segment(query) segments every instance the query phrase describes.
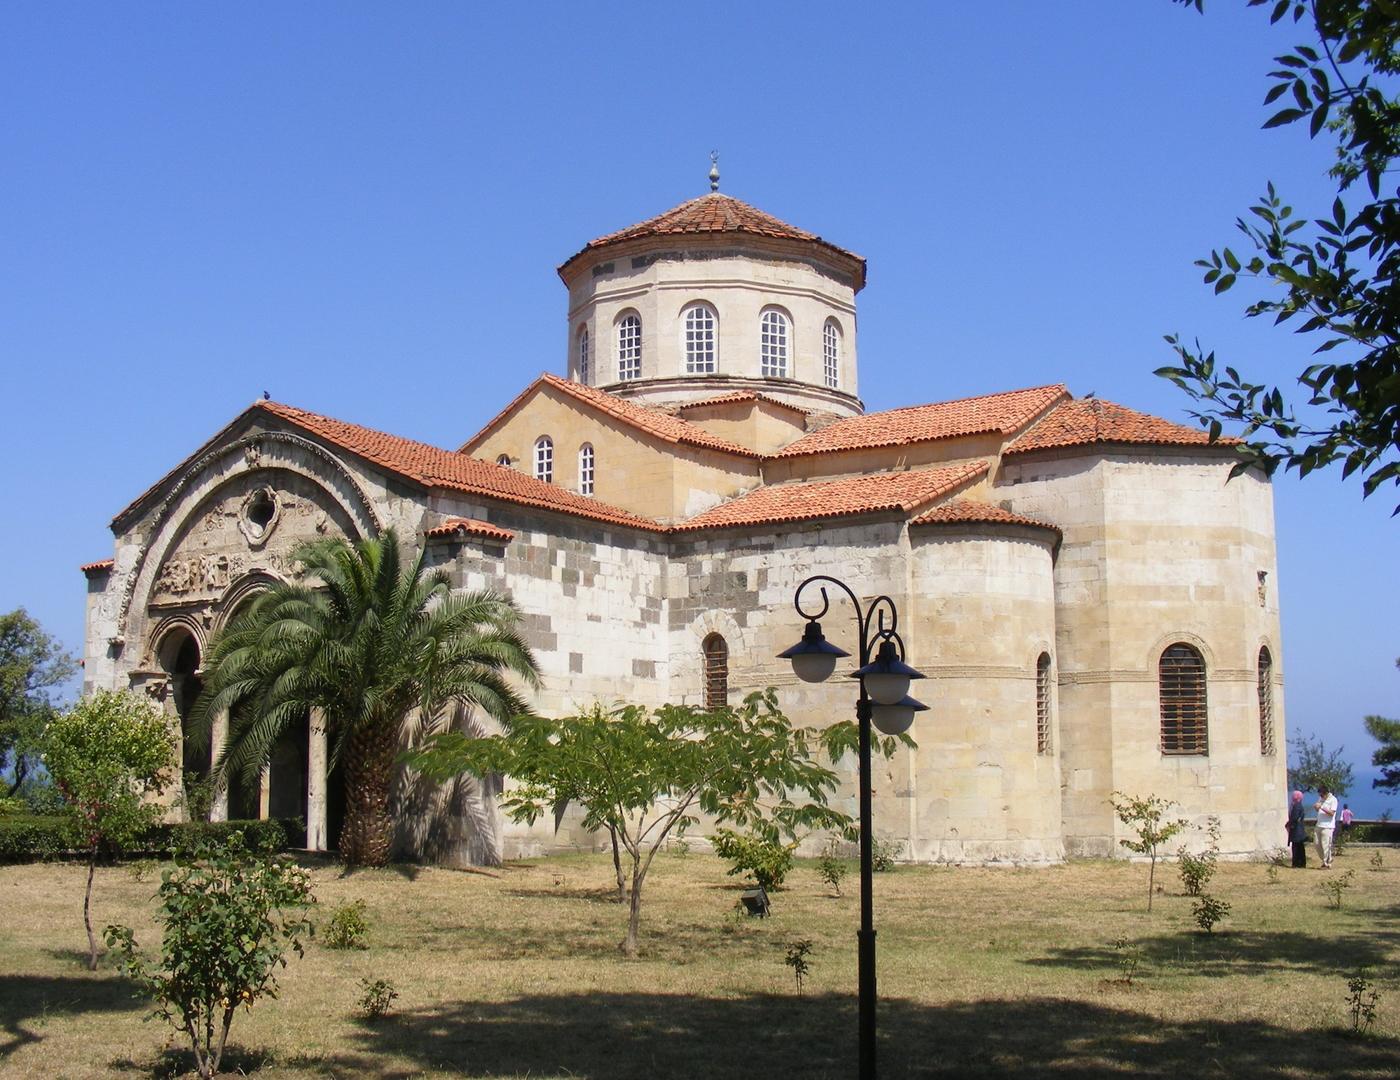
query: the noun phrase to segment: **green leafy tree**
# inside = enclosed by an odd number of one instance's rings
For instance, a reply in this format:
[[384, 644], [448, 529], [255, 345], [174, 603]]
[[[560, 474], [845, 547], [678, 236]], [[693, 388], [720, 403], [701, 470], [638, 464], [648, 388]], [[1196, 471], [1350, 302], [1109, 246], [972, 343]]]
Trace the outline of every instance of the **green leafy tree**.
[[99, 691], [79, 701], [71, 711], [54, 719], [48, 726], [44, 747], [44, 763], [62, 793], [77, 842], [87, 854], [88, 870], [83, 910], [90, 950], [89, 969], [97, 969], [98, 943], [91, 921], [91, 902], [96, 863], [101, 852], [127, 846], [159, 819], [165, 809], [153, 800], [174, 780], [175, 742], [167, 720], [146, 699], [128, 691]]
[[22, 608], [0, 615], [0, 774], [10, 774], [8, 796], [20, 795], [41, 759], [44, 729], [57, 712], [52, 694], [74, 676], [77, 669], [75, 660]]
[[1292, 740], [1293, 760], [1288, 769], [1288, 784], [1291, 789], [1317, 791], [1325, 786], [1330, 792], [1340, 798], [1348, 793], [1354, 781], [1352, 766], [1343, 758], [1344, 746], [1329, 750], [1320, 739], [1306, 736], [1300, 736]]
[[[1381, 775], [1373, 780], [1373, 787], [1394, 792], [1400, 789], [1400, 721], [1373, 715], [1364, 718], [1366, 730], [1381, 746], [1372, 755], [1372, 764], [1381, 769]], [[1400, 669], [1400, 658], [1395, 665]]]
[[1130, 851], [1149, 857], [1148, 911], [1152, 910], [1155, 887], [1155, 866], [1160, 848], [1191, 824], [1185, 818], [1165, 819], [1174, 802], [1152, 795], [1138, 797], [1114, 791], [1109, 800], [1120, 822], [1133, 833], [1133, 838], [1121, 838], [1119, 843]]
[[[636, 954], [644, 883], [654, 857], [672, 831], [693, 822], [701, 812], [717, 825], [731, 824], [772, 840], [816, 828], [850, 829], [850, 818], [827, 804], [838, 777], [815, 757], [822, 750], [833, 760], [856, 746], [856, 725], [846, 720], [823, 730], [794, 727], [778, 708], [774, 690], [749, 695], [740, 707], [708, 710], [667, 704], [650, 712], [640, 706], [596, 707], [578, 715], [556, 719], [521, 717], [501, 736], [474, 738], [458, 733], [440, 734], [409, 759], [431, 776], [506, 774], [517, 782], [503, 805], [512, 819], [532, 823], [567, 800], [581, 801], [586, 828], [614, 830], [630, 866], [629, 924], [621, 947], [627, 955]], [[886, 753], [895, 740], [884, 740]]]
[[[1400, 191], [1393, 186], [1393, 161], [1400, 152], [1400, 101], [1391, 93], [1400, 65], [1400, 16], [1393, 0], [1247, 0], [1248, 6], [1269, 8], [1271, 21], [1305, 26], [1312, 40], [1277, 57], [1264, 102], [1271, 109], [1265, 128], [1306, 123], [1310, 136], [1335, 140], [1336, 158], [1330, 171], [1339, 191], [1330, 209], [1311, 221], [1286, 204], [1272, 184], [1237, 226], [1248, 248], [1241, 255], [1224, 246], [1200, 261], [1206, 283], [1222, 294], [1244, 279], [1259, 283], [1261, 295], [1245, 308], [1246, 316], [1269, 316], [1316, 343], [1312, 353], [1326, 358], [1305, 367], [1295, 379], [1306, 401], [1300, 412], [1280, 387], [1250, 380], [1199, 346], [1168, 336], [1180, 362], [1157, 371], [1183, 389], [1200, 406], [1193, 414], [1217, 436], [1224, 424], [1243, 425], [1240, 470], [1256, 464], [1271, 474], [1280, 464], [1303, 475], [1338, 461], [1344, 477], [1360, 474], [1364, 496], [1388, 481], [1400, 485]], [[1205, 0], [1174, 0], [1203, 12]]]
[[216, 714], [229, 710], [229, 738], [215, 765], [221, 779], [232, 773], [254, 783], [283, 732], [319, 709], [332, 736], [331, 761], [343, 766], [346, 811], [339, 851], [348, 864], [384, 865], [390, 857], [392, 837], [390, 790], [401, 735], [412, 721], [431, 731], [456, 707], [473, 707], [503, 722], [526, 711], [527, 704], [508, 679], [512, 674], [531, 689], [539, 684], [535, 660], [517, 629], [519, 613], [510, 599], [490, 591], [454, 592], [445, 570], [425, 568], [423, 555], [406, 564], [393, 529], [353, 544], [337, 539], [304, 544], [293, 553], [303, 569], [300, 581], [278, 585], [257, 596], [211, 645], [206, 665], [205, 689], [194, 709], [194, 720], [206, 740]]
[[232, 1022], [239, 1007], [250, 1010], [259, 999], [277, 997], [276, 970], [286, 966], [288, 948], [302, 956], [302, 939], [313, 931], [304, 909], [314, 901], [306, 871], [269, 852], [249, 853], [239, 832], [218, 846], [201, 846], [193, 854], [178, 858], [174, 869], [164, 875], [157, 893], [164, 936], [159, 960], [152, 964], [140, 955], [132, 929], [116, 925], [107, 927], [105, 940], [123, 956], [123, 968], [155, 1002], [153, 1014], [173, 1024], [189, 1038], [200, 1078], [217, 1075]]

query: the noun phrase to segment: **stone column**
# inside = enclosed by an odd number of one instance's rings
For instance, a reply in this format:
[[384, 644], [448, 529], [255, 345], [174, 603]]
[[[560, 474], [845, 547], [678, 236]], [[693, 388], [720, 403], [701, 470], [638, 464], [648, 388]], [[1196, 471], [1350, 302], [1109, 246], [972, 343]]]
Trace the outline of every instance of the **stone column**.
[[328, 761], [327, 738], [324, 716], [320, 710], [311, 710], [308, 742], [306, 846], [309, 850], [322, 851], [327, 850], [327, 788], [328, 784], [327, 765]]
[[[227, 738], [228, 722], [227, 710], [221, 710], [213, 720], [211, 731], [210, 764], [212, 776], [213, 766], [223, 748]], [[228, 821], [229, 794], [228, 787], [230, 780], [226, 777], [215, 791], [210, 810], [210, 821]]]
[[270, 765], [264, 765], [260, 773], [259, 784], [258, 818], [261, 820], [266, 819], [270, 816]]

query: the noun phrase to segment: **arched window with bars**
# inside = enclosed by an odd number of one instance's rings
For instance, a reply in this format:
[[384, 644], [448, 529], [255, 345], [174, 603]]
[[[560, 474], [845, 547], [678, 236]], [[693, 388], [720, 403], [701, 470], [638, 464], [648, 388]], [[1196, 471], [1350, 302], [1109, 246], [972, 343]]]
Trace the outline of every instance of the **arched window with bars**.
[[828, 319], [823, 328], [823, 378], [826, 386], [833, 389], [838, 387], [841, 352], [841, 330], [834, 319]]
[[617, 344], [618, 380], [625, 381], [640, 378], [642, 357], [642, 329], [640, 317], [634, 312], [629, 312], [619, 319], [617, 326]]
[[786, 313], [776, 308], [767, 308], [761, 313], [760, 345], [761, 374], [765, 377], [787, 377], [789, 372], [790, 321]]
[[586, 385], [590, 383], [591, 358], [590, 353], [590, 338], [588, 328], [584, 326], [579, 329], [577, 341], [577, 363], [578, 381]]
[[1042, 652], [1037, 660], [1036, 677], [1036, 737], [1037, 753], [1043, 755], [1052, 753], [1051, 669], [1052, 663], [1049, 652]]
[[704, 666], [704, 705], [707, 709], [724, 707], [728, 701], [728, 648], [725, 639], [719, 633], [710, 633], [702, 643]]
[[547, 482], [553, 482], [553, 443], [551, 438], [546, 435], [538, 438], [535, 443], [534, 470], [534, 478]]
[[1190, 644], [1179, 642], [1166, 647], [1159, 660], [1160, 741], [1162, 753], [1170, 755], [1205, 755], [1208, 751], [1207, 698], [1205, 661], [1200, 651]]
[[1274, 714], [1272, 662], [1271, 654], [1267, 647], [1261, 647], [1258, 654], [1257, 675], [1257, 687], [1261, 754], [1266, 755], [1273, 755], [1276, 750]]
[[591, 497], [594, 493], [595, 465], [595, 456], [594, 449], [591, 444], [585, 443], [580, 447], [578, 462], [579, 494]]
[[699, 302], [686, 308], [683, 315], [684, 353], [687, 374], [704, 374], [717, 372], [717, 317], [713, 307]]

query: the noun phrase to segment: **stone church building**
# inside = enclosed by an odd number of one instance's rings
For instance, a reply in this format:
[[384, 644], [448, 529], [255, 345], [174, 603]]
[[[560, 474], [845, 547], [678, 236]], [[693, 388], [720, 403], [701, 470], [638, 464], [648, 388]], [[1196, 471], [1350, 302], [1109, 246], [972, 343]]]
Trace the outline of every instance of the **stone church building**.
[[[811, 725], [854, 714], [852, 682], [799, 683], [778, 653], [802, 636], [793, 590], [811, 574], [836, 575], [863, 597], [893, 597], [909, 660], [929, 677], [913, 691], [929, 706], [910, 731], [918, 747], [875, 762], [875, 828], [919, 862], [1043, 864], [1072, 855], [1122, 855], [1110, 792], [1167, 796], [1197, 823], [1218, 814], [1227, 853], [1278, 847], [1286, 794], [1280, 636], [1271, 485], [1254, 471], [1227, 482], [1235, 454], [1198, 431], [1053, 384], [867, 414], [860, 399], [856, 300], [866, 281], [864, 259], [716, 190], [589, 243], [558, 267], [568, 295], [566, 371], [541, 375], [457, 449], [438, 448], [274, 401], [257, 401], [114, 517], [115, 556], [87, 566], [86, 686], [143, 688], [181, 726], [197, 693], [207, 644], [250, 594], [289, 575], [292, 549], [308, 537], [364, 537], [392, 524], [465, 588], [493, 587], [515, 598], [543, 674], [535, 708], [554, 715], [599, 701], [721, 703], [772, 685], [793, 721]], [[402, 854], [451, 863], [594, 844], [571, 820], [520, 828], [500, 819], [493, 790], [469, 781], [433, 790], [404, 776], [398, 806]], [[343, 801], [336, 774], [327, 775], [326, 734], [310, 721], [281, 741], [259, 785], [218, 796], [214, 817], [303, 816], [310, 848], [334, 847]], [[823, 623], [831, 642], [855, 652], [853, 612], [839, 599]], [[854, 814], [854, 761], [844, 762], [842, 797]], [[186, 752], [187, 772], [208, 772], [209, 756]]]

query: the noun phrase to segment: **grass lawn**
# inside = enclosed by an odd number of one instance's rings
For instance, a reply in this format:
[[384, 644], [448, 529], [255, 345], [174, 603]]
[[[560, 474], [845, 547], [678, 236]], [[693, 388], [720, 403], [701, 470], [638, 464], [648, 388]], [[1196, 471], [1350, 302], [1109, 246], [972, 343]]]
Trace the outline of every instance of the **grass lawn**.
[[[799, 864], [766, 921], [733, 915], [738, 887], [715, 857], [693, 854], [658, 857], [645, 889], [642, 956], [628, 961], [618, 951], [626, 910], [609, 899], [610, 861], [600, 855], [560, 857], [474, 873], [406, 867], [345, 875], [334, 866], [314, 870], [319, 922], [341, 901], [364, 899], [372, 926], [367, 951], [333, 951], [316, 942], [281, 975], [282, 994], [235, 1019], [224, 1068], [262, 1077], [467, 1075], [481, 1077], [843, 1079], [855, 1075], [856, 881], [848, 875], [843, 897], [830, 897], [811, 864]], [[1173, 866], [1158, 871], [1165, 890], [1146, 913], [1146, 866], [1086, 861], [1040, 870], [906, 868], [875, 876], [881, 1077], [1226, 1077], [1395, 1078], [1400, 1069], [1400, 851], [1387, 850], [1384, 870], [1371, 870], [1368, 850], [1341, 853], [1332, 871], [1281, 869], [1272, 884], [1263, 865], [1222, 865], [1210, 889], [1235, 909], [1211, 937], [1196, 929]], [[84, 868], [70, 864], [0, 867], [0, 1077], [176, 1076], [192, 1062], [170, 1028], [151, 1020], [111, 965], [87, 973], [81, 911]], [[159, 943], [150, 915], [155, 882], [122, 867], [100, 870], [93, 901], [96, 922], [128, 922], [148, 949]], [[1365, 969], [1382, 995], [1370, 1037], [1348, 1037], [1347, 978]], [[391, 1015], [372, 1024], [355, 1016], [364, 977], [389, 979], [401, 993]], [[802, 937], [815, 942], [803, 997], [783, 961], [787, 944]], [[1350, 869], [1357, 872], [1340, 911], [1330, 908], [1320, 884]], [[1124, 981], [1115, 942], [1124, 937], [1141, 960], [1134, 980]]]

